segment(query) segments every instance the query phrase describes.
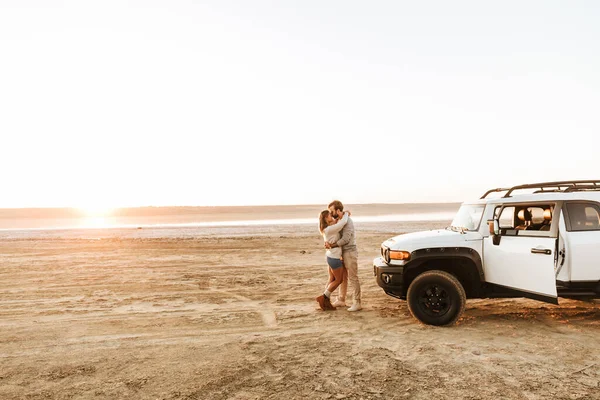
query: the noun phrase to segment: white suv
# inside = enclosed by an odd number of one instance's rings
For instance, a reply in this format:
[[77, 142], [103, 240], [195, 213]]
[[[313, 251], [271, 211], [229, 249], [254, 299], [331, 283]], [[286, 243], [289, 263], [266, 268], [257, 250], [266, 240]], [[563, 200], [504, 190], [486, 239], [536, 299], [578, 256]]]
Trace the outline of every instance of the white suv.
[[465, 309], [466, 298], [488, 298], [525, 297], [557, 304], [559, 296], [565, 298], [600, 298], [600, 180], [587, 181], [567, 181], [530, 184], [489, 190], [479, 200], [462, 204], [449, 228], [401, 235], [386, 240], [381, 247], [381, 257], [374, 259], [374, 274], [378, 284], [388, 295], [407, 301], [409, 309], [414, 317], [426, 324], [445, 325], [454, 323]]

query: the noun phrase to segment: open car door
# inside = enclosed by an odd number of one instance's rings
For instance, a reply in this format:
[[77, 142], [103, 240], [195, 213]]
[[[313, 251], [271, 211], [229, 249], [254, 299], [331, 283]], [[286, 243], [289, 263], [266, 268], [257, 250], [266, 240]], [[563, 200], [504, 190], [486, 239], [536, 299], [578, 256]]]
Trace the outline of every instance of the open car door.
[[[543, 214], [546, 209], [554, 211], [556, 205], [540, 205], [536, 204], [505, 207], [501, 210], [500, 221], [500, 228], [504, 220], [504, 227], [501, 232], [500, 240], [495, 245], [492, 235], [484, 239], [484, 265], [485, 281], [505, 287], [521, 293], [523, 297], [558, 304], [555, 273], [555, 256], [558, 224], [553, 224], [549, 230], [536, 230], [533, 224], [520, 229], [517, 216], [522, 209], [529, 210], [530, 214], [536, 214], [535, 208], [539, 208]], [[555, 215], [554, 221], [558, 221]]]

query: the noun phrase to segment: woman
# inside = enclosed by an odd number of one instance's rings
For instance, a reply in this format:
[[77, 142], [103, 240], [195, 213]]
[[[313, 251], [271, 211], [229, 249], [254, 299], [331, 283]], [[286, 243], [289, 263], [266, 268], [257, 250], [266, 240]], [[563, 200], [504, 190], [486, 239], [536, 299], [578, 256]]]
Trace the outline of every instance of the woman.
[[[330, 298], [331, 293], [342, 283], [344, 274], [344, 267], [342, 259], [342, 248], [337, 247], [326, 250], [326, 257], [329, 268], [329, 282], [323, 294], [316, 298], [319, 305], [322, 310], [335, 310], [331, 303]], [[325, 210], [320, 213], [319, 220], [319, 230], [325, 241], [332, 244], [337, 242], [340, 238], [340, 232], [347, 222], [350, 213], [346, 211], [341, 219], [337, 221], [333, 218], [329, 210]]]

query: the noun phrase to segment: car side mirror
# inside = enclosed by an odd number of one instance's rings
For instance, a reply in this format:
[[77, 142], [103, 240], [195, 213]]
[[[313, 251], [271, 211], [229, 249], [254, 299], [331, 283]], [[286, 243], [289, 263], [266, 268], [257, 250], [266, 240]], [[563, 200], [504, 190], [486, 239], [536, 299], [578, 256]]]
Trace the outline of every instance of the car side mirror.
[[492, 241], [494, 245], [499, 245], [501, 237], [500, 232], [499, 223], [498, 219], [494, 219], [492, 220], [488, 220], [489, 232], [492, 238]]

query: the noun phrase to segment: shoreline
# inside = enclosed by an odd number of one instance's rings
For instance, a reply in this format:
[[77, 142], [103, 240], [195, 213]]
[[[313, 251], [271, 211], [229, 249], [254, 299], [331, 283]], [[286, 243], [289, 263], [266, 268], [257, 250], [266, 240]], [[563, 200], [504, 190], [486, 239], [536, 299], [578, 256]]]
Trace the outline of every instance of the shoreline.
[[[145, 227], [141, 229], [137, 227], [78, 228], [70, 229], [66, 228], [46, 229], [20, 229], [0, 230], [0, 241], [27, 240], [102, 240], [106, 239], [127, 240], [163, 239], [167, 240], [212, 238], [219, 237], [223, 238], [272, 237], [277, 238], [281, 236], [312, 236], [319, 237], [314, 221], [308, 224], [235, 225], [207, 226], [159, 226]], [[442, 229], [449, 225], [451, 220], [445, 219], [438, 220], [428, 220], [373, 222], [355, 222], [358, 235], [385, 232], [391, 236], [430, 229]]]
[[[0, 228], [0, 232], [23, 231], [45, 231], [68, 230], [88, 230], [137, 229], [200, 228], [223, 227], [232, 227], [247, 228], [255, 226], [307, 225], [315, 224], [315, 218], [300, 219], [282, 219], [260, 220], [249, 219], [247, 220], [223, 221], [176, 223], [130, 225], [83, 226], [45, 227], [21, 228]], [[391, 215], [355, 217], [354, 222], [358, 224], [367, 223], [410, 222], [441, 221], [452, 220], [453, 214], [448, 213], [439, 213], [434, 214], [401, 214]]]
[[[86, 215], [81, 210], [69, 209], [0, 209], [0, 231], [38, 229], [38, 230], [77, 229], [158, 227], [171, 226], [206, 226], [221, 225], [234, 226], [255, 225], [312, 223], [324, 206], [311, 205], [301, 206], [264, 206], [254, 207], [250, 206], [222, 207], [174, 207], [119, 209], [104, 213]], [[347, 205], [346, 209], [351, 210], [355, 221], [365, 220], [382, 221], [406, 221], [447, 219], [454, 215], [460, 204], [456, 203], [405, 203], [403, 204], [371, 204]], [[429, 215], [438, 215], [433, 218]]]

